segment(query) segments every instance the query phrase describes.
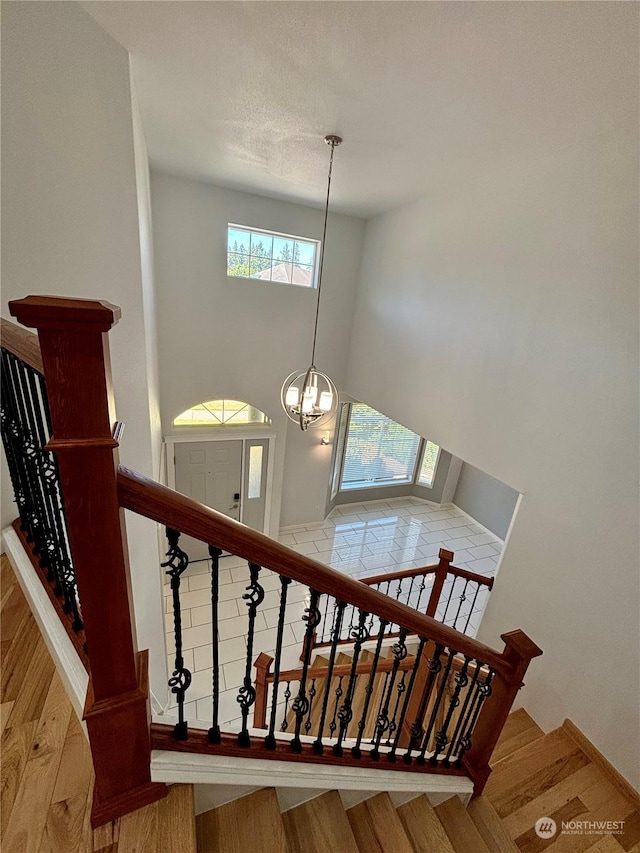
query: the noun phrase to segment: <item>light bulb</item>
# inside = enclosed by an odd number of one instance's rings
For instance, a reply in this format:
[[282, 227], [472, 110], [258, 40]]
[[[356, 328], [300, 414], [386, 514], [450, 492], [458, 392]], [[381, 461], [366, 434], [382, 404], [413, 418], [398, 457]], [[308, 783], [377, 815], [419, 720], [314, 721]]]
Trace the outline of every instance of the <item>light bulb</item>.
[[320, 396], [319, 405], [320, 409], [324, 411], [330, 411], [332, 407], [333, 401], [333, 395], [331, 391], [323, 391]]
[[298, 405], [299, 399], [299, 388], [292, 385], [287, 390], [285, 399], [286, 405], [292, 407]]

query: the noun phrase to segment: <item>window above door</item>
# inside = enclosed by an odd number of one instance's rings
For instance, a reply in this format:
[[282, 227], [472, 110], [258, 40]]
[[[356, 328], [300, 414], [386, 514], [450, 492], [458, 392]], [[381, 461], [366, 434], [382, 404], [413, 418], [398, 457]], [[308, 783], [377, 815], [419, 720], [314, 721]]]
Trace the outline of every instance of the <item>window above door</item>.
[[196, 427], [227, 426], [257, 424], [268, 425], [272, 422], [263, 412], [247, 403], [242, 401], [226, 399], [218, 399], [199, 404], [185, 411], [173, 420], [173, 427]]

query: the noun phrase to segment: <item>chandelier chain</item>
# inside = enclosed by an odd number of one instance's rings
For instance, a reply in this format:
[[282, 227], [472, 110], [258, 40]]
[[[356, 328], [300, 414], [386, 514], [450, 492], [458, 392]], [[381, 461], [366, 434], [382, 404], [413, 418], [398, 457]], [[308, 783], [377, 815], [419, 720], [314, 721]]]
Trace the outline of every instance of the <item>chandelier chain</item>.
[[338, 137], [334, 136], [329, 136], [324, 139], [331, 146], [331, 151], [329, 164], [326, 201], [321, 249], [318, 280], [318, 290], [315, 319], [311, 361], [311, 367], [315, 367], [315, 356], [318, 324], [322, 282], [325, 248], [328, 217], [332, 170], [335, 147], [340, 144], [342, 140]]

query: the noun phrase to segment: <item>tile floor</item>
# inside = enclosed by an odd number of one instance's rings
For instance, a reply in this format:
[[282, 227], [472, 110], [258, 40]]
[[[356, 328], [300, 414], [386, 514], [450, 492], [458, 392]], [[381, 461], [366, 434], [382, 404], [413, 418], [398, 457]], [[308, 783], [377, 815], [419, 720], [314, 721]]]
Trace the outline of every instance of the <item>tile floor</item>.
[[[494, 575], [503, 544], [455, 506], [440, 506], [410, 497], [338, 506], [324, 523], [286, 529], [281, 532], [280, 541], [296, 551], [358, 578], [436, 563], [440, 546], [455, 552], [454, 565], [488, 576]], [[220, 720], [229, 730], [239, 729], [241, 721], [237, 696], [246, 668], [247, 603], [242, 598], [248, 583], [247, 562], [232, 555], [220, 559], [219, 588], [219, 650], [222, 663], [220, 675]], [[211, 720], [212, 656], [209, 565], [206, 560], [190, 564], [183, 576], [181, 591], [184, 660], [193, 677], [185, 705], [185, 716], [191, 724], [196, 720], [204, 724]], [[252, 658], [262, 651], [274, 655], [281, 583], [277, 575], [262, 569], [259, 579], [266, 594], [257, 614]], [[309, 595], [308, 588], [294, 582], [288, 589], [282, 660], [282, 669], [298, 667], [305, 625], [302, 619]], [[165, 585], [168, 664], [171, 672], [174, 662], [174, 646], [171, 590]], [[486, 595], [481, 593], [469, 618], [467, 633], [475, 636], [486, 602]]]

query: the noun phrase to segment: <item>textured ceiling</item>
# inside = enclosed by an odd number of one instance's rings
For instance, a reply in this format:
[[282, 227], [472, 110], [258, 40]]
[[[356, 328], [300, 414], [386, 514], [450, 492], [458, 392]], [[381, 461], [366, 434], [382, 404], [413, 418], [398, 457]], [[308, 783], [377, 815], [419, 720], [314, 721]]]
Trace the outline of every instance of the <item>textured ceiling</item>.
[[284, 2], [83, 2], [84, 8], [130, 52], [151, 162], [157, 168], [242, 190], [318, 206], [323, 204], [329, 150], [321, 140], [332, 131], [345, 137], [335, 157], [332, 207], [353, 215], [368, 216], [502, 167], [543, 156], [547, 150], [633, 119], [637, 86], [638, 4], [622, 2]]

